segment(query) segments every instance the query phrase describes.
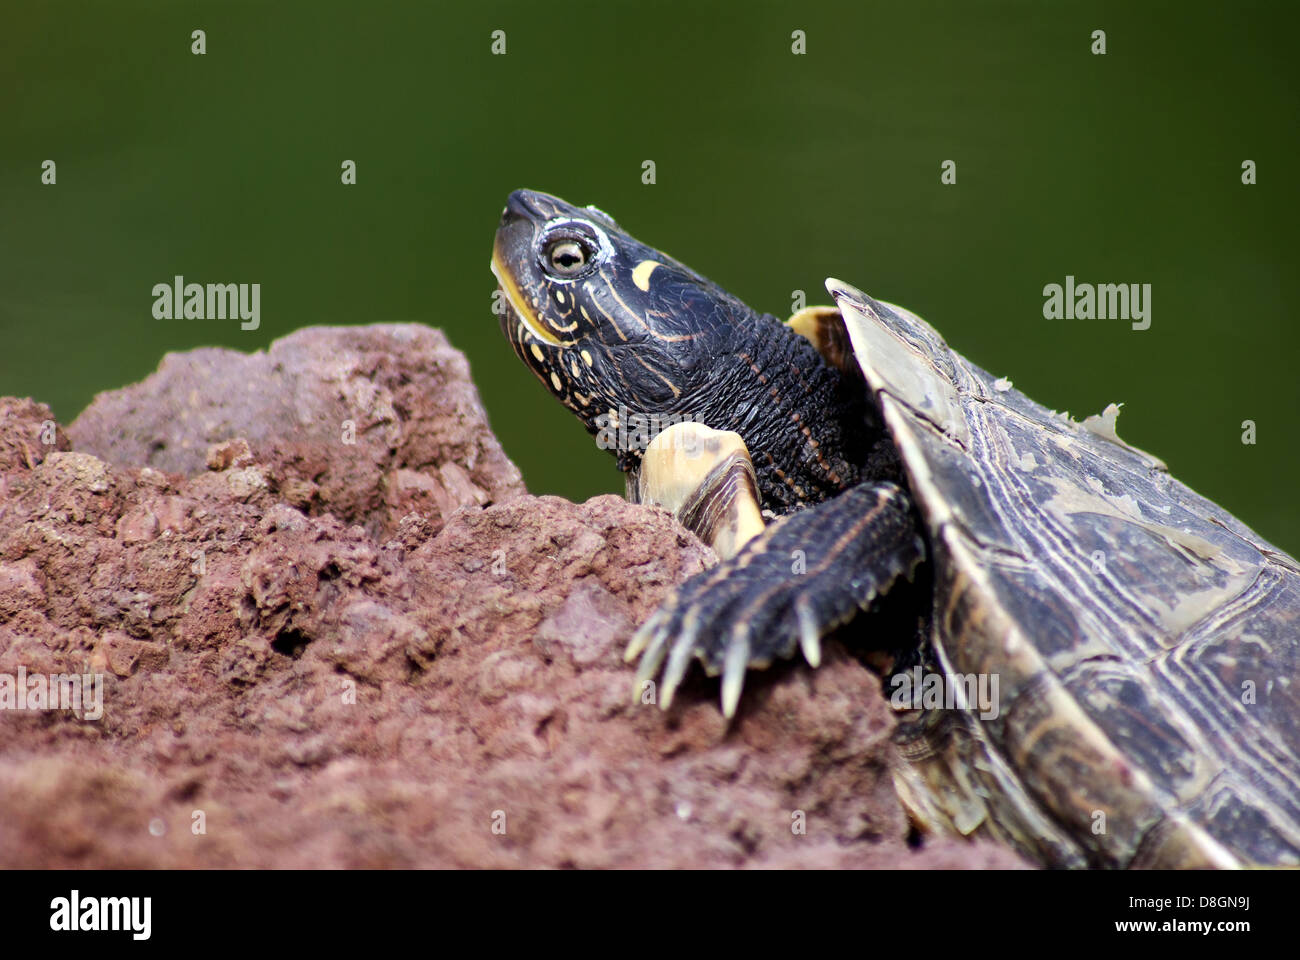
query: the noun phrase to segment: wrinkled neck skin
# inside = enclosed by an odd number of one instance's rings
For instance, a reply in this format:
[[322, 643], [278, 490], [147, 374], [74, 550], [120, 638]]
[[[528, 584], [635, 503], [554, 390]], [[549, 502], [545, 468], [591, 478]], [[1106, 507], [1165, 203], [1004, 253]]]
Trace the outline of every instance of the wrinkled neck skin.
[[[708, 354], [693, 365], [688, 387], [676, 405], [679, 413], [715, 429], [736, 431], [744, 439], [752, 458], [765, 511], [777, 516], [823, 501], [869, 478], [872, 472], [892, 473], [897, 460], [873, 410], [869, 406], [860, 380], [846, 376], [826, 362], [809, 341], [772, 316], [755, 314], [713, 333]], [[637, 457], [620, 456], [620, 468], [634, 472], [640, 467]]]

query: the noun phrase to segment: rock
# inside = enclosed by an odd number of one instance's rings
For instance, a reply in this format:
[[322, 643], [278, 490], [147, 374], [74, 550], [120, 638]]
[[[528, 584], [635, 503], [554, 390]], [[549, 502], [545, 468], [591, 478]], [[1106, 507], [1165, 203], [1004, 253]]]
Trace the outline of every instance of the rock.
[[569, 656], [577, 666], [585, 667], [607, 658], [611, 649], [620, 649], [631, 636], [633, 626], [623, 605], [595, 578], [585, 578], [578, 581], [559, 609], [541, 624], [534, 639], [535, 648], [548, 660], [563, 655]]
[[[893, 717], [875, 675], [831, 641], [819, 670], [787, 664], [750, 677], [741, 711], [729, 728], [717, 708], [718, 682], [692, 673], [670, 713], [632, 699], [632, 670], [621, 659], [628, 637], [675, 585], [717, 559], [665, 512], [604, 495], [582, 504], [528, 494], [488, 430], [463, 361], [437, 332], [406, 326], [301, 331], [250, 357], [222, 350], [169, 356], [145, 383], [100, 396], [65, 437], [39, 403], [0, 399], [0, 705], [18, 674], [80, 680], [78, 709], [0, 710], [0, 867], [988, 867], [1021, 865], [999, 847], [934, 837], [917, 851], [906, 844], [907, 823], [891, 787]], [[355, 418], [357, 445], [339, 443], [342, 418]]]
[[70, 450], [70, 445], [66, 433], [55, 421], [51, 410], [47, 405], [27, 399], [0, 397], [0, 474], [23, 467], [30, 469], [42, 462], [50, 453]]
[[[313, 514], [331, 513], [380, 535], [391, 532], [404, 515], [418, 509], [440, 522], [461, 505], [498, 503], [525, 492], [520, 475], [491, 432], [464, 356], [452, 348], [440, 331], [416, 324], [389, 324], [364, 327], [321, 327], [301, 329], [253, 355], [215, 347], [165, 355], [158, 371], [137, 385], [99, 395], [67, 430], [75, 449], [122, 467], [143, 467], [190, 476], [205, 470], [224, 471], [261, 464], [261, 474], [233, 477], [251, 497], [262, 487]], [[428, 496], [423, 484], [437, 484], [440, 493]], [[34, 455], [15, 449], [11, 457]]]

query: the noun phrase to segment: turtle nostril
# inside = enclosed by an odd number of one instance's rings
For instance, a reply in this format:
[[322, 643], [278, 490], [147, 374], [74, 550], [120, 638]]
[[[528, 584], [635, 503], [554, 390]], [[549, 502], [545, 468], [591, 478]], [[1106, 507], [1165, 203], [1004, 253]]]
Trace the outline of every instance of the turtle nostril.
[[530, 199], [530, 192], [526, 190], [516, 190], [510, 194], [502, 218], [503, 225], [512, 218], [517, 218], [531, 221], [536, 220], [540, 217], [540, 212]]

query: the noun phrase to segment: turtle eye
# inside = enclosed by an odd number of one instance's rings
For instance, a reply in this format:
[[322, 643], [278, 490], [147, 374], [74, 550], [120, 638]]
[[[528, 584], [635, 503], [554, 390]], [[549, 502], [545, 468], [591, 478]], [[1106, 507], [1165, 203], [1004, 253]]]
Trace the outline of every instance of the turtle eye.
[[593, 273], [610, 255], [612, 248], [607, 235], [597, 224], [587, 220], [572, 218], [563, 218], [549, 221], [543, 229], [536, 248], [538, 266], [551, 280], [562, 283], [575, 282]]
[[582, 273], [591, 262], [595, 251], [583, 240], [570, 237], [559, 237], [547, 244], [544, 253], [544, 260], [548, 270], [559, 277], [568, 278], [574, 277]]

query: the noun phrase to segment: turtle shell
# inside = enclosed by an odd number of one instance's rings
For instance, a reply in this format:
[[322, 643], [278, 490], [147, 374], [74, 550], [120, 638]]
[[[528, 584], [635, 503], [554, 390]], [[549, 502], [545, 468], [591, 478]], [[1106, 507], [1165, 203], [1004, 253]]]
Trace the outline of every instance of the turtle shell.
[[934, 602], [928, 670], [998, 678], [996, 716], [967, 709], [912, 711], [900, 727], [899, 744], [909, 762], [895, 778], [915, 817], [942, 821], [966, 834], [988, 830], [1041, 859], [1059, 865], [1204, 866], [1300, 863], [1300, 563], [1170, 476], [1162, 462], [1120, 441], [1114, 430], [1115, 408], [1079, 423], [1046, 409], [949, 349], [933, 328], [907, 310], [878, 302], [844, 283], [828, 280], [864, 375], [903, 462], [934, 553]]

